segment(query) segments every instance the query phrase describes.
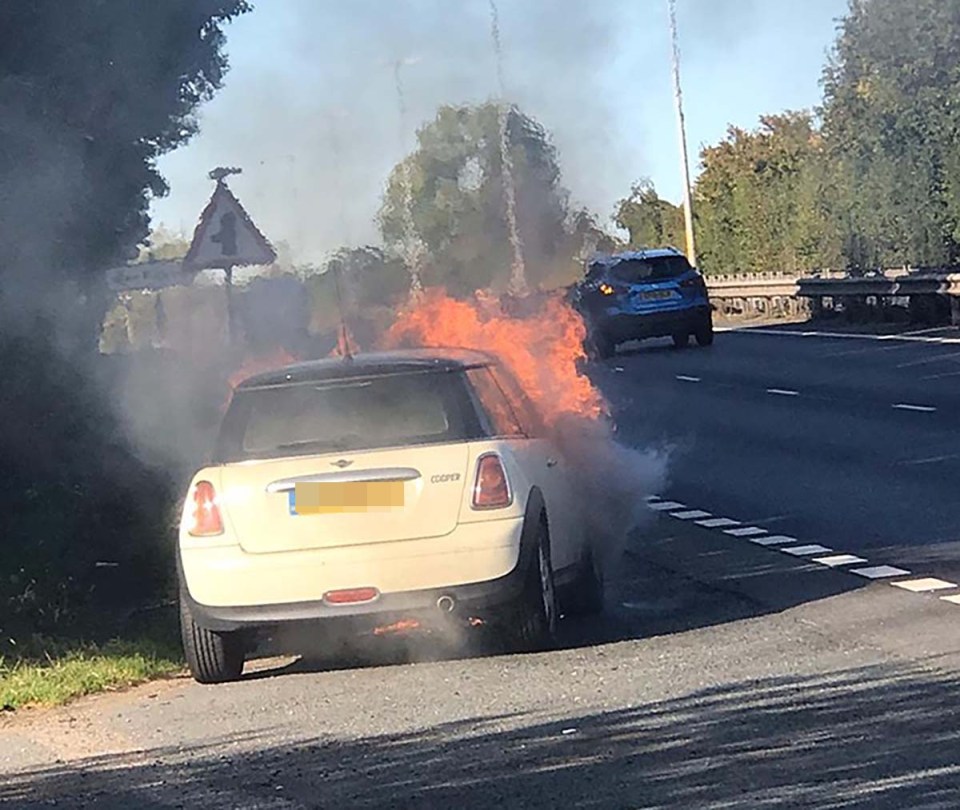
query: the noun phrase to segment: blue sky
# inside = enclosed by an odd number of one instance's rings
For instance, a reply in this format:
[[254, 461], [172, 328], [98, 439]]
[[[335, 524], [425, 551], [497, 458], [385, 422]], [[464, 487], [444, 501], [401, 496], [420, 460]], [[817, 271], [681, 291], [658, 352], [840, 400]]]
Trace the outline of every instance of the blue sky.
[[[241, 166], [245, 173], [230, 184], [269, 239], [288, 242], [298, 259], [315, 261], [339, 245], [376, 242], [375, 216], [387, 173], [413, 144], [415, 128], [431, 118], [441, 103], [479, 101], [496, 95], [496, 66], [490, 39], [488, 0], [260, 0], [255, 10], [229, 26], [227, 49], [232, 66], [223, 89], [200, 113], [201, 132], [190, 144], [161, 159], [159, 167], [171, 185], [171, 195], [153, 204], [154, 224], [190, 233], [213, 185], [205, 175], [215, 165]], [[608, 223], [615, 204], [641, 176], [652, 179], [663, 196], [678, 200], [682, 184], [672, 92], [666, 0], [499, 0], [507, 95], [547, 127], [558, 150], [564, 182], [575, 202], [586, 205]], [[730, 124], [752, 129], [761, 114], [814, 106], [820, 101], [819, 78], [847, 0], [677, 0], [687, 134], [694, 173], [700, 146], [721, 140]], [[408, 58], [402, 73], [407, 116], [402, 125], [391, 63]]]

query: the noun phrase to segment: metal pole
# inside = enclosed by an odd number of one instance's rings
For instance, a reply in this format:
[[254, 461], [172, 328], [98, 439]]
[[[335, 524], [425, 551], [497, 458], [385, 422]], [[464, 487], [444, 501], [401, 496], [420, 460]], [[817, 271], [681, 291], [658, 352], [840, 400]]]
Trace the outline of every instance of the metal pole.
[[234, 310], [233, 281], [233, 274], [234, 266], [230, 265], [224, 269], [225, 275], [226, 305], [227, 309], [227, 339], [228, 347], [232, 348], [236, 334], [236, 330]]
[[495, 0], [489, 0], [491, 19], [491, 33], [495, 53], [499, 96], [498, 107], [498, 123], [500, 144], [501, 169], [508, 234], [512, 252], [511, 271], [509, 290], [513, 295], [526, 295], [529, 290], [523, 253], [523, 245], [517, 222], [515, 176], [508, 130], [509, 114], [513, 107], [507, 105], [505, 83], [503, 69], [503, 53], [500, 33], [498, 9]]
[[679, 66], [680, 58], [676, 18], [676, 0], [667, 0], [672, 46], [672, 68], [680, 144], [683, 185], [683, 201], [686, 237], [687, 257], [691, 264], [696, 266], [697, 262], [695, 242], [692, 197], [683, 108]]
[[[404, 155], [401, 164], [401, 180], [403, 187], [402, 213], [405, 233], [405, 258], [410, 276], [410, 300], [414, 302], [420, 299], [423, 293], [421, 263], [423, 253], [413, 217], [412, 181], [408, 156]], [[398, 101], [400, 142], [402, 151], [406, 152], [406, 126], [407, 112], [404, 87], [401, 76], [401, 68], [406, 62], [399, 58], [394, 64], [394, 77]]]

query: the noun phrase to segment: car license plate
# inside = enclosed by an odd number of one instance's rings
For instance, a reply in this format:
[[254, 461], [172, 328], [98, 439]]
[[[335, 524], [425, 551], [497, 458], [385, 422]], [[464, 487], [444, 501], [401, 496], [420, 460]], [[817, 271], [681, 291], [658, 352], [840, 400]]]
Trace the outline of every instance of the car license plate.
[[663, 300], [672, 298], [674, 295], [673, 291], [668, 289], [662, 289], [658, 290], [652, 290], [641, 292], [640, 297], [643, 300]]
[[297, 515], [380, 512], [404, 507], [404, 481], [373, 481], [371, 482], [309, 482], [297, 483], [294, 489], [289, 492], [289, 510], [291, 515]]

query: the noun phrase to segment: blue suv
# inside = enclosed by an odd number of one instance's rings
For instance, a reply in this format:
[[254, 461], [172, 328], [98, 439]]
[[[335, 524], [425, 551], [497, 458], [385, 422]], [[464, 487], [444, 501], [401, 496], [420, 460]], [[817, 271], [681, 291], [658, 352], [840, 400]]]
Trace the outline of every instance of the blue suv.
[[700, 273], [690, 265], [684, 254], [675, 248], [644, 249], [595, 258], [589, 262], [585, 278], [571, 289], [572, 302], [585, 319], [591, 353], [602, 358], [613, 356], [619, 344], [632, 340], [654, 337], [671, 337], [677, 347], [687, 346], [692, 335], [699, 346], [710, 346], [713, 341], [712, 309], [704, 280]]

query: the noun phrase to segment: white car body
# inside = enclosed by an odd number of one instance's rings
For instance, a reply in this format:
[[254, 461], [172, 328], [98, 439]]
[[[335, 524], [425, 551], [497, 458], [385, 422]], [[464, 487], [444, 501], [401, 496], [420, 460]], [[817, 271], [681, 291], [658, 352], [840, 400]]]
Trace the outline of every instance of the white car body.
[[[458, 615], [508, 614], [532, 578], [525, 571], [536, 564], [537, 531], [545, 529], [548, 565], [557, 586], [568, 584], [593, 566], [566, 463], [548, 438], [537, 413], [511, 377], [490, 356], [459, 351], [417, 351], [300, 364], [251, 378], [240, 385], [235, 398], [253, 398], [248, 406], [232, 404], [224, 423], [224, 434], [246, 423], [243, 442], [262, 421], [266, 437], [288, 429], [280, 415], [271, 423], [270, 400], [284, 397], [367, 396], [356, 388], [404, 392], [431, 385], [442, 391], [447, 415], [428, 413], [434, 400], [383, 402], [388, 416], [378, 420], [373, 408], [363, 436], [352, 437], [363, 449], [287, 454], [281, 450], [248, 455], [221, 439], [218, 462], [197, 472], [191, 483], [179, 528], [178, 561], [188, 662], [199, 680], [226, 680], [239, 673], [214, 661], [241, 632], [292, 623], [345, 619], [374, 623], [442, 608]], [[361, 492], [357, 497], [403, 498], [391, 507], [348, 506], [297, 507], [314, 485], [328, 493]], [[389, 435], [395, 430], [447, 429], [404, 446], [380, 446], [376, 431]], [[461, 436], [450, 441], [451, 409], [465, 405], [467, 396], [478, 418], [463, 410]], [[352, 415], [339, 410], [332, 418], [347, 426]], [[490, 509], [476, 504], [482, 498], [498, 498]], [[205, 665], [203, 654], [190, 646], [211, 647]], [[510, 410], [490, 415], [506, 401]], [[500, 390], [504, 401], [487, 401]], [[355, 398], [361, 411], [370, 402]], [[492, 394], [487, 388], [491, 379], [498, 384]]]

